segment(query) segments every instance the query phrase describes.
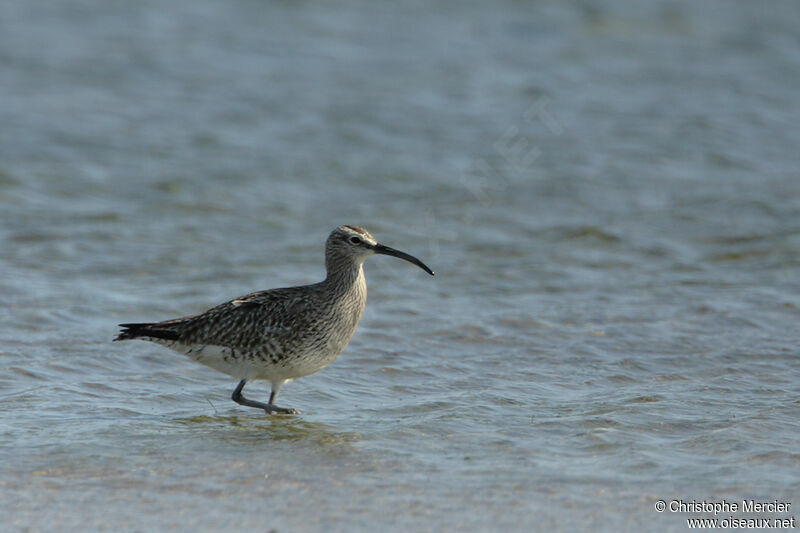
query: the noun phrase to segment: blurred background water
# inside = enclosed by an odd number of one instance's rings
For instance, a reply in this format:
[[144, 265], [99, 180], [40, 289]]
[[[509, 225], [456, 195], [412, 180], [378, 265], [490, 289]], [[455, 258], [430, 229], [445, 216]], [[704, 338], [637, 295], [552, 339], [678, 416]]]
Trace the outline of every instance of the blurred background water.
[[[178, 1], [6, 0], [0, 4], [0, 511], [6, 531], [167, 530], [386, 531], [684, 531], [686, 515], [654, 512], [656, 500], [781, 500], [800, 507], [800, 149], [800, 4], [793, 1], [582, 1], [418, 2], [214, 0]], [[281, 403], [303, 410], [301, 417], [270, 417], [230, 402], [233, 380], [149, 343], [110, 344], [118, 322], [163, 319], [193, 313], [253, 290], [318, 281], [323, 276], [322, 245], [332, 226], [364, 224], [380, 241], [418, 256], [438, 273], [434, 279], [405, 262], [379, 256], [365, 264], [370, 298], [358, 332], [340, 359], [322, 372], [285, 386]]]

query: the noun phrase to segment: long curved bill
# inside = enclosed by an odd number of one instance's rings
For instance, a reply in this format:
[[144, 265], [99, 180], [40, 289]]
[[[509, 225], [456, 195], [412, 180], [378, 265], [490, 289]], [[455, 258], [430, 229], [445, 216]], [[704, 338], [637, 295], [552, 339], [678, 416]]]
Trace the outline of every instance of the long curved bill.
[[413, 256], [404, 252], [377, 243], [373, 248], [374, 252], [377, 254], [387, 255], [397, 257], [403, 259], [416, 265], [431, 275], [434, 275], [434, 272], [420, 260]]

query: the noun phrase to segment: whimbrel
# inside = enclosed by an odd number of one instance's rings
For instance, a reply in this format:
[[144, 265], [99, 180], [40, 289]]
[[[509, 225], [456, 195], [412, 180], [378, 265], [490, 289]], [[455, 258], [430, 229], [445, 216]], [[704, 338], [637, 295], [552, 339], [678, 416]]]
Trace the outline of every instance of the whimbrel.
[[[268, 413], [298, 414], [298, 410], [274, 405], [282, 384], [319, 371], [335, 360], [348, 343], [356, 328], [366, 303], [367, 290], [362, 266], [365, 259], [374, 254], [395, 256], [413, 263], [433, 276], [434, 272], [417, 258], [379, 243], [362, 227], [345, 225], [334, 229], [325, 243], [326, 279], [316, 284], [254, 292], [219, 305], [201, 314], [160, 322], [119, 324], [123, 329], [114, 340], [141, 339], [157, 343], [184, 354], [197, 361], [240, 380], [231, 397], [240, 405], [263, 409]], [[243, 397], [242, 391], [246, 383], [254, 380], [267, 380], [272, 386], [268, 404]]]

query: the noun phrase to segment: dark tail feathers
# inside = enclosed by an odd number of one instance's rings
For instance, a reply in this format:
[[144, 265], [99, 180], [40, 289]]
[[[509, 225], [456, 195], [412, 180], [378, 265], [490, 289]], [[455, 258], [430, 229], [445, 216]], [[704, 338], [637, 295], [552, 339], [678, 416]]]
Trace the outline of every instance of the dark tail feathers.
[[123, 330], [113, 340], [118, 341], [147, 337], [169, 340], [178, 340], [179, 336], [178, 332], [167, 328], [161, 323], [128, 323], [119, 325]]

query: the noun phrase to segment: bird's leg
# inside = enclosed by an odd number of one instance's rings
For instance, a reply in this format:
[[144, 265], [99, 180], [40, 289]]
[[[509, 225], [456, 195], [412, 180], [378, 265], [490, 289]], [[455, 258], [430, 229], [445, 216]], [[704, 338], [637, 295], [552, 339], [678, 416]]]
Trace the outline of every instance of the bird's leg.
[[277, 384], [277, 388], [273, 383], [273, 389], [270, 398], [269, 404], [248, 399], [243, 396], [242, 391], [246, 383], [246, 379], [242, 379], [232, 394], [232, 400], [241, 405], [263, 409], [269, 414], [277, 413], [280, 414], [299, 414], [298, 410], [276, 406], [273, 403], [281, 384]]
[[284, 381], [278, 381], [272, 383], [272, 389], [269, 400], [269, 404], [264, 409], [269, 413], [292, 414], [300, 414], [300, 411], [295, 409], [276, 406], [274, 402]]
[[267, 410], [270, 407], [265, 403], [252, 400], [245, 398], [242, 394], [243, 387], [246, 383], [246, 379], [242, 379], [234, 391], [232, 395], [232, 400], [241, 405], [252, 407], [259, 408]]

